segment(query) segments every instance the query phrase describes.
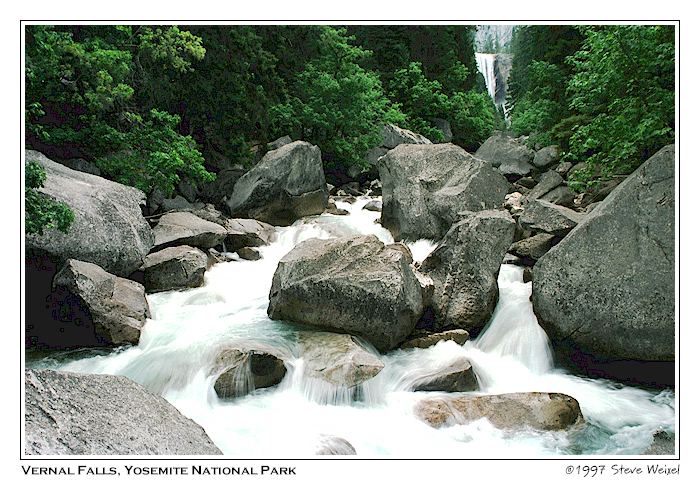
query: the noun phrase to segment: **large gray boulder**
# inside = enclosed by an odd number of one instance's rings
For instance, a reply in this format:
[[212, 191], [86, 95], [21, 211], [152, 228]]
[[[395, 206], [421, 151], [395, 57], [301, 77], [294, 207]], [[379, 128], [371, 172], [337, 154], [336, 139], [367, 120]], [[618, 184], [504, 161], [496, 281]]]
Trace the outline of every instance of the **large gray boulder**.
[[50, 160], [39, 152], [28, 150], [24, 160], [38, 162], [46, 170], [46, 182], [41, 191], [56, 200], [66, 203], [74, 213], [75, 218], [67, 233], [49, 229], [42, 235], [26, 235], [26, 256], [49, 255], [58, 265], [71, 258], [95, 264], [116, 275], [128, 276], [139, 268], [153, 244], [153, 235], [150, 227], [142, 215], [141, 205], [145, 205], [146, 195], [139, 190], [86, 173], [73, 170]]
[[434, 284], [434, 291], [431, 304], [435, 317], [435, 329], [440, 330], [450, 327], [463, 328], [473, 333], [481, 329], [491, 317], [498, 298], [497, 278], [502, 260], [512, 242], [515, 230], [515, 223], [507, 212], [502, 209], [478, 212], [464, 212], [462, 219], [450, 229], [435, 249], [421, 265], [420, 271], [430, 276]]
[[208, 258], [206, 254], [197, 248], [183, 245], [175, 247], [169, 247], [148, 255], [145, 260], [144, 267], [144, 285], [149, 293], [179, 289], [199, 287], [204, 283], [204, 274], [207, 268]]
[[153, 230], [155, 241], [154, 249], [161, 249], [174, 246], [185, 245], [207, 249], [221, 245], [227, 234], [227, 230], [220, 225], [203, 219], [193, 213], [189, 212], [178, 211], [165, 214], [160, 219], [158, 223]]
[[422, 238], [439, 240], [459, 218], [459, 212], [466, 210], [476, 211], [500, 207], [509, 188], [507, 180], [487, 163], [474, 157], [459, 147], [451, 144], [433, 145], [399, 145], [381, 158], [378, 165], [383, 187], [383, 202], [381, 222], [397, 240], [416, 240]]
[[556, 236], [546, 233], [540, 233], [513, 243], [509, 249], [509, 253], [513, 254], [520, 258], [530, 259], [532, 264], [547, 253], [551, 248]]
[[125, 377], [108, 375], [91, 375], [43, 370], [25, 370], [25, 454], [33, 455], [221, 455], [220, 450], [215, 446], [202, 427], [183, 415], [162, 397], [150, 393], [143, 387]]
[[530, 200], [539, 199], [549, 192], [561, 185], [564, 181], [560, 174], [554, 171], [548, 170], [542, 174], [538, 182], [527, 195], [525, 199]]
[[434, 118], [432, 121], [433, 126], [439, 130], [443, 133], [443, 139], [441, 143], [448, 143], [452, 142], [453, 137], [453, 133], [451, 128], [451, 124], [448, 120], [441, 118]]
[[561, 185], [541, 196], [540, 199], [545, 201], [564, 206], [570, 208], [574, 206], [574, 202], [575, 196], [574, 192], [566, 185]]
[[572, 347], [601, 359], [617, 359], [641, 361], [673, 361], [675, 357], [674, 345], [675, 319], [675, 251], [674, 247], [675, 205], [674, 177], [675, 151], [672, 145], [663, 148], [641, 166], [579, 223], [573, 231], [538, 261], [533, 271], [533, 304], [540, 323], [557, 348]]
[[284, 136], [279, 138], [271, 142], [267, 143], [267, 150], [269, 151], [277, 149], [292, 142], [292, 138], [288, 135]]
[[315, 239], [304, 241], [298, 245], [280, 261], [273, 278], [268, 311], [269, 318], [316, 326], [361, 336], [372, 343], [380, 352], [392, 349], [410, 334], [423, 312], [421, 287], [411, 268], [411, 258], [402, 250], [386, 246], [373, 235], [323, 240]]
[[385, 366], [378, 356], [368, 350], [350, 335], [325, 332], [301, 332], [298, 339], [300, 355], [304, 361], [304, 374], [310, 378], [320, 379], [339, 387], [350, 388], [354, 387], [377, 375]]
[[498, 168], [500, 172], [505, 175], [524, 176], [531, 172], [533, 168], [532, 163], [535, 153], [534, 151], [519, 141], [501, 132], [497, 132], [486, 140], [479, 148], [474, 155], [478, 158], [483, 160]]
[[33, 332], [40, 337], [39, 342], [54, 348], [102, 345], [113, 346], [128, 344], [138, 344], [141, 330], [150, 313], [143, 286], [136, 282], [115, 276], [94, 264], [71, 259], [56, 275], [53, 282], [54, 290], [51, 296], [54, 307], [51, 325], [37, 325]]
[[225, 203], [232, 191], [236, 183], [247, 171], [242, 165], [234, 165], [219, 171], [216, 175], [216, 179], [212, 182], [208, 183], [200, 188], [199, 195], [200, 198], [215, 205], [219, 208], [225, 207]]
[[466, 424], [485, 418], [497, 428], [504, 430], [515, 430], [532, 429], [549, 431], [560, 430], [583, 424], [584, 420], [577, 400], [565, 394], [533, 392], [529, 393], [512, 393], [497, 395], [475, 396], [471, 395], [431, 397], [419, 401], [414, 410], [419, 419], [431, 426], [437, 428]]
[[289, 225], [301, 217], [322, 213], [327, 205], [328, 195], [321, 157], [321, 153], [318, 147], [302, 141], [295, 141], [267, 153], [257, 165], [237, 181], [227, 203], [231, 215], [235, 217], [249, 217], [274, 225]]

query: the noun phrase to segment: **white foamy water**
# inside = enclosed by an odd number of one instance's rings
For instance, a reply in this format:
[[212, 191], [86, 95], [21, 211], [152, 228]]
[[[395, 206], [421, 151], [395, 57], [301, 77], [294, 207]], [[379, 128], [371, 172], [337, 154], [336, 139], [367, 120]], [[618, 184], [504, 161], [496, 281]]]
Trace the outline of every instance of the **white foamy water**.
[[[138, 346], [118, 349], [108, 354], [92, 354], [77, 360], [55, 357], [36, 362], [33, 367], [48, 366], [70, 371], [124, 375], [162, 395], [186, 415], [201, 425], [226, 456], [246, 458], [305, 458], [314, 454], [320, 435], [333, 435], [349, 440], [360, 456], [404, 458], [524, 458], [563, 454], [640, 454], [647, 448], [657, 427], [675, 431], [675, 398], [671, 391], [651, 391], [602, 380], [585, 379], [553, 368], [548, 339], [538, 325], [529, 300], [531, 285], [522, 282], [522, 268], [502, 265], [499, 280], [500, 298], [492, 319], [480, 337], [461, 347], [450, 340], [426, 349], [399, 350], [380, 356], [386, 365], [379, 375], [350, 392], [307, 377], [296, 344], [297, 327], [267, 318], [268, 295], [278, 260], [304, 239], [372, 233], [386, 243], [393, 241], [389, 232], [376, 223], [379, 213], [361, 209], [370, 199], [360, 199], [353, 204], [338, 202], [338, 207], [350, 211], [348, 216], [323, 215], [302, 220], [294, 225], [277, 229], [277, 240], [270, 245], [259, 249], [263, 259], [216, 264], [206, 273], [202, 288], [148, 295], [153, 318], [146, 323]], [[562, 392], [578, 399], [589, 426], [574, 432], [502, 432], [483, 419], [467, 425], [434, 430], [416, 418], [412, 410], [418, 401], [437, 393], [411, 392], [416, 379], [439, 370], [461, 357], [470, 360], [480, 381], [480, 394], [531, 391]], [[288, 354], [287, 375], [281, 384], [234, 400], [219, 400], [214, 391], [212, 369], [216, 355], [222, 346], [243, 341], [261, 341], [275, 346]], [[436, 244], [422, 240], [408, 244], [416, 261], [424, 260]]]

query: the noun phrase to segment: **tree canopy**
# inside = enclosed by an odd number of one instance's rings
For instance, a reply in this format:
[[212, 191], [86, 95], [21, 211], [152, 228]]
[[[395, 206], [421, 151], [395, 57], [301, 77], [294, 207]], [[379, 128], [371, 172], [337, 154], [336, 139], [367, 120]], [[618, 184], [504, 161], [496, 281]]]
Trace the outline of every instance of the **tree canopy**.
[[574, 162], [587, 162], [589, 168], [580, 170], [570, 181], [571, 187], [582, 188], [592, 182], [594, 171], [603, 178], [631, 172], [662, 146], [673, 142], [675, 134], [675, 34], [673, 26], [644, 25], [568, 26], [539, 26], [522, 26], [516, 31], [513, 42], [514, 59], [509, 90], [512, 107], [512, 128], [516, 134], [530, 135], [530, 143], [538, 145], [557, 144], [565, 151], [564, 158]]

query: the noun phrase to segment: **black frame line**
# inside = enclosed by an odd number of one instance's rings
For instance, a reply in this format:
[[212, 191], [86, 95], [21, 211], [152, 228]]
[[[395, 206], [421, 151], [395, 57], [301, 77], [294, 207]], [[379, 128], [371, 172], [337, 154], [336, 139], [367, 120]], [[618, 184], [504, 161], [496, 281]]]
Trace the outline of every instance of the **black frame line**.
[[[53, 23], [58, 24], [85, 24], [90, 23], [110, 25], [126, 22], [133, 24], [144, 23], [153, 25], [171, 23], [181, 25], [205, 24], [210, 25], [251, 25], [244, 22], [257, 22], [261, 25], [277, 25], [316, 24], [343, 25], [349, 23], [375, 25], [380, 26], [382, 21], [390, 25], [422, 25], [442, 23], [456, 25], [501, 24], [506, 25], [539, 24], [544, 25], [553, 24], [617, 24], [614, 22], [640, 22], [637, 24], [673, 24], [676, 29], [676, 119], [676, 132], [680, 131], [681, 30], [681, 20], [617, 19], [608, 20], [598, 19], [538, 19], [498, 20], [494, 19], [460, 20], [451, 19], [443, 20], [391, 20], [387, 19], [375, 20], [366, 19], [354, 20], [309, 19], [259, 20], [251, 19], [229, 20], [135, 19], [98, 20], [92, 19], [20, 19], [20, 107], [24, 103], [23, 90], [25, 77], [23, 67], [23, 37], [25, 25]], [[24, 454], [22, 430], [24, 422], [24, 369], [20, 368], [21, 387], [20, 394], [20, 461], [84, 461], [88, 462], [157, 461], [163, 462], [182, 461], [217, 462], [264, 461], [272, 462], [319, 461], [444, 461], [529, 461], [582, 462], [624, 460], [625, 462], [680, 461], [681, 444], [679, 434], [675, 434], [676, 456], [649, 455], [642, 458], [630, 458], [626, 455], [590, 456], [580, 456], [528, 458], [362, 458], [347, 456], [296, 458], [236, 458], [209, 456], [115, 456], [103, 456], [99, 458], [83, 455], [77, 455], [66, 458], [55, 458], [48, 456], [29, 456]], [[675, 189], [677, 215], [675, 219], [678, 246], [675, 256], [676, 297], [675, 306], [678, 312], [675, 321], [677, 335], [676, 362], [677, 376], [674, 388], [677, 421], [676, 430], [680, 425], [680, 376], [681, 372], [680, 351], [680, 275], [681, 263], [678, 259], [681, 239], [681, 210], [680, 195], [680, 140], [676, 134]], [[23, 276], [24, 254], [22, 250], [20, 260], [21, 293], [20, 313], [24, 309], [26, 298], [26, 280]], [[20, 248], [23, 247], [23, 210], [20, 214]], [[20, 139], [19, 157], [23, 157], [25, 150], [23, 135]], [[20, 108], [21, 130], [24, 134], [24, 110]], [[21, 315], [20, 334], [22, 341], [25, 315]], [[25, 356], [25, 348], [20, 350], [20, 367], [22, 367]], [[24, 171], [20, 167], [20, 185], [24, 184]], [[20, 191], [20, 206], [25, 198]]]

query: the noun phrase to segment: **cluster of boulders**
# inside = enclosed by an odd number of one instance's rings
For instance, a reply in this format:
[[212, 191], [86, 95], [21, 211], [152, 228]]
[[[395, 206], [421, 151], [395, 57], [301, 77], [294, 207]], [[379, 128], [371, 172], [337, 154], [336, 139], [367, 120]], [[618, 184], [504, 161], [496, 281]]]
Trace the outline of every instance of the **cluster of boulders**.
[[[383, 353], [396, 348], [427, 348], [439, 342], [452, 340], [461, 344], [481, 330], [491, 317], [498, 298], [497, 277], [501, 263], [516, 235], [516, 222], [502, 204], [511, 186], [507, 179], [486, 162], [451, 144], [415, 143], [399, 144], [386, 151], [377, 161], [382, 187], [381, 223], [399, 240], [430, 239], [439, 242], [434, 251], [421, 263], [414, 262], [409, 249], [402, 243], [385, 245], [374, 236], [350, 236], [325, 240], [315, 239], [302, 242], [281, 260], [273, 278], [268, 315], [273, 319], [303, 324], [338, 333], [317, 333], [310, 352], [308, 340], [299, 341], [309, 375], [345, 389], [351, 389], [377, 375], [384, 366], [371, 347]], [[428, 366], [405, 383], [412, 390], [463, 393], [455, 401], [478, 406], [466, 408], [474, 415], [458, 415], [461, 423], [485, 416], [479, 413], [498, 410], [515, 419], [503, 428], [527, 428], [564, 429], [582, 422], [579, 404], [568, 396], [563, 400], [556, 394], [530, 394], [514, 399], [507, 396], [473, 396], [479, 389], [478, 379], [469, 361], [462, 357], [432, 369]], [[437, 428], [457, 421], [436, 422], [425, 418], [426, 407], [417, 406], [416, 415]], [[319, 356], [330, 357], [319, 364], [326, 366], [319, 377], [315, 365]], [[368, 341], [371, 345], [348, 341], [348, 335]], [[348, 359], [346, 346], [357, 353]]]

